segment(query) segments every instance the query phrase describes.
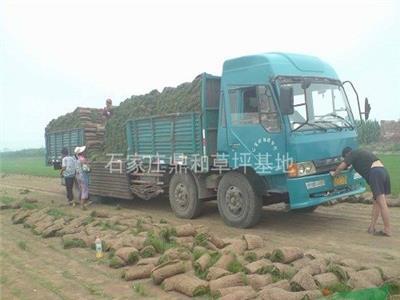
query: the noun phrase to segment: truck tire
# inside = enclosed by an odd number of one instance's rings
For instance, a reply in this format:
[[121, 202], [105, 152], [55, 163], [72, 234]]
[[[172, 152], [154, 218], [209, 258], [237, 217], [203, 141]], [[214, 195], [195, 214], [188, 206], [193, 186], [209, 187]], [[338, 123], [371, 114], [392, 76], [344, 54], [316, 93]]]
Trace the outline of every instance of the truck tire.
[[169, 190], [169, 199], [171, 207], [177, 217], [186, 219], [190, 219], [195, 218], [200, 215], [203, 206], [203, 202], [198, 198], [198, 193], [196, 184], [194, 179], [192, 175], [188, 173], [186, 174], [175, 173], [170, 181]]
[[262, 198], [245, 175], [234, 171], [226, 173], [219, 182], [217, 195], [218, 205], [218, 210], [224, 221], [227, 225], [235, 227], [246, 228], [251, 227], [258, 223], [262, 214], [262, 207], [263, 205]]

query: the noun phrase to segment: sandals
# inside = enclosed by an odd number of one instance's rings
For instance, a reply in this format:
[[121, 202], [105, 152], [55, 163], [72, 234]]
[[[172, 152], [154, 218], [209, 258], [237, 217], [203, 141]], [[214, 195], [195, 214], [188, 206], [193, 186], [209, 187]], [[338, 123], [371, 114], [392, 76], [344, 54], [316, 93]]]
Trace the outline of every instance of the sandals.
[[375, 234], [376, 232], [375, 228], [373, 228], [373, 229], [369, 227], [367, 231], [369, 234]]
[[374, 232], [374, 235], [377, 236], [383, 236], [388, 237], [392, 236], [382, 230]]

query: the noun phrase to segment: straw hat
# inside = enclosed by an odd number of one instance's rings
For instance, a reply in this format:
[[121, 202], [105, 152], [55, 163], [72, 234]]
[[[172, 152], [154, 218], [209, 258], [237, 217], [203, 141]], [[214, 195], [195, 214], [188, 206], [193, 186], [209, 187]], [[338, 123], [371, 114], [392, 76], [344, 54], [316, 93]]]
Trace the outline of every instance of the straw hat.
[[79, 154], [85, 151], [86, 147], [87, 146], [83, 146], [79, 147], [76, 147], [74, 151], [75, 154]]

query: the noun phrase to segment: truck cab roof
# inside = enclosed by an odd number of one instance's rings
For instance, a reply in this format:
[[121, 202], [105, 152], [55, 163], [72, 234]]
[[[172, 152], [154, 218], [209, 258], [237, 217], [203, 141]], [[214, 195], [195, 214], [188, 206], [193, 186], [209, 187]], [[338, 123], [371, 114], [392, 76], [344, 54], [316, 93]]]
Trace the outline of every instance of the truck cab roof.
[[[313, 56], [300, 54], [275, 52], [267, 53], [245, 56], [228, 60], [224, 62], [223, 69], [223, 77], [226, 77], [230, 83], [234, 83], [236, 74], [241, 73], [247, 73], [247, 76], [250, 76], [249, 80], [253, 82], [258, 80], [272, 79], [278, 76], [295, 76], [318, 77], [328, 78], [338, 80], [338, 76], [334, 70], [330, 65], [318, 58]], [[240, 80], [243, 81], [243, 76]]]

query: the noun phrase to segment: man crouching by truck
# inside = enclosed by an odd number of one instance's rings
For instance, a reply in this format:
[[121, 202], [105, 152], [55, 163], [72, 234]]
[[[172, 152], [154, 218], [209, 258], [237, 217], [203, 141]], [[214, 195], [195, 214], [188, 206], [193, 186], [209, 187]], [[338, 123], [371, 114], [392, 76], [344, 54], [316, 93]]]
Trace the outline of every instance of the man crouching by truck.
[[[367, 150], [359, 149], [353, 151], [351, 147], [345, 147], [342, 152], [344, 160], [336, 169], [337, 170], [331, 172], [331, 176], [336, 176], [343, 170], [347, 169], [350, 165], [366, 180], [370, 187], [373, 194], [373, 199], [374, 199], [372, 211], [371, 223], [368, 229], [368, 232], [375, 235], [384, 236], [391, 236], [391, 230], [389, 218], [389, 212], [385, 195], [390, 194], [391, 187], [390, 186], [390, 178], [388, 173], [384, 166], [377, 156]], [[376, 222], [380, 214], [384, 224], [384, 229], [380, 231], [375, 231]]]

